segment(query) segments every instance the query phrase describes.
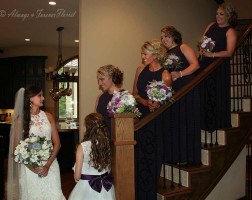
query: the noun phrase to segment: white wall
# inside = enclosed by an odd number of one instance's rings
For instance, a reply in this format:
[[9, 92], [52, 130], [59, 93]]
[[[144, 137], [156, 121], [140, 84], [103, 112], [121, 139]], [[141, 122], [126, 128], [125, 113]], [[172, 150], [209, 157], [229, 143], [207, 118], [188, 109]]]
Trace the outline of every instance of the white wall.
[[174, 25], [182, 34], [184, 42], [189, 44], [196, 49], [197, 42], [200, 38], [204, 30], [208, 23], [215, 19], [215, 15], [217, 4], [212, 0], [196, 0], [192, 1], [184, 0], [143, 0], [139, 1], [133, 0], [106, 0], [102, 1], [98, 0], [80, 0], [80, 37], [80, 118], [81, 136], [83, 132], [82, 126], [85, 116], [94, 111], [95, 101], [97, 96], [100, 92], [98, 89], [96, 77], [96, 70], [101, 66], [107, 64], [114, 64], [124, 71], [124, 75], [125, 79], [123, 88], [132, 91], [133, 82], [136, 68], [141, 63], [140, 50], [141, 45], [147, 40], [155, 38], [160, 38], [160, 31], [163, 26], [168, 25]]
[[236, 200], [241, 198], [245, 196], [246, 178], [246, 147], [244, 147], [244, 148], [235, 161], [229, 169], [224, 176], [219, 182], [212, 192], [209, 195], [206, 199], [207, 200]]

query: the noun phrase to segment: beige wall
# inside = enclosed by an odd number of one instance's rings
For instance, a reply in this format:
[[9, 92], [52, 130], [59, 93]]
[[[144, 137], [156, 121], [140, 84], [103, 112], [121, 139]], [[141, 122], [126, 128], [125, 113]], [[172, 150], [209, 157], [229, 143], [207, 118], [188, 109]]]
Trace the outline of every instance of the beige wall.
[[[80, 37], [80, 51], [79, 55], [80, 61], [80, 113], [80, 139], [82, 139], [84, 130], [83, 125], [84, 117], [89, 113], [94, 111], [95, 101], [97, 96], [100, 92], [98, 89], [96, 78], [96, 70], [101, 66], [107, 64], [113, 64], [124, 70], [125, 79], [123, 88], [131, 91], [133, 83], [136, 67], [141, 63], [140, 52], [140, 48], [144, 41], [155, 38], [160, 38], [160, 29], [166, 25], [173, 25], [181, 31], [184, 42], [189, 44], [196, 50], [196, 45], [202, 34], [205, 28], [211, 21], [215, 20], [215, 16], [217, 5], [214, 0], [195, 0], [191, 1], [185, 0], [144, 0], [140, 1], [132, 0], [116, 0], [118, 1], [108, 0], [103, 1], [97, 0], [80, 0]], [[229, 189], [237, 184], [230, 185], [223, 185], [221, 181], [216, 190], [215, 189], [207, 199], [213, 199], [224, 191], [228, 190], [231, 197], [233, 193]], [[239, 195], [244, 195], [244, 183], [239, 186]], [[244, 159], [238, 167], [244, 168]], [[230, 175], [229, 172], [224, 182], [229, 180]], [[244, 0], [245, 3], [252, 0]], [[243, 1], [239, 0], [240, 6]], [[237, 11], [242, 13], [242, 10]], [[243, 175], [245, 170], [242, 170]]]
[[250, 0], [229, 0], [233, 5], [237, 12], [240, 19], [252, 19], [252, 1]]
[[136, 67], [141, 63], [140, 50], [141, 45], [147, 40], [155, 38], [160, 38], [160, 29], [166, 25], [173, 25], [181, 31], [184, 42], [189, 44], [196, 49], [196, 45], [208, 23], [215, 19], [215, 15], [217, 4], [212, 0], [194, 0], [194, 2], [186, 0], [144, 0], [140, 1], [132, 0], [116, 0], [118, 1], [108, 0], [103, 1], [97, 0], [80, 0], [80, 54], [80, 127], [81, 139], [82, 137], [83, 129], [82, 129], [84, 117], [89, 113], [94, 111], [96, 97], [100, 92], [98, 89], [96, 78], [96, 70], [101, 66], [107, 64], [114, 64], [124, 71], [124, 75], [125, 79], [123, 87], [131, 91], [132, 89]]
[[[1, 57], [6, 57], [25, 56], [47, 56], [46, 65], [46, 67], [52, 66], [56, 67], [58, 55], [58, 48], [56, 47], [37, 47], [31, 46], [33, 47], [23, 47], [5, 48], [4, 50], [4, 54], [1, 55]], [[55, 105], [53, 104], [55, 104], [53, 100], [49, 95], [49, 91], [53, 86], [51, 81], [46, 81], [46, 91], [45, 95], [46, 101], [46, 109], [51, 112], [53, 113]], [[63, 60], [65, 60], [71, 57], [79, 54], [79, 50], [77, 47], [73, 48], [69, 47], [62, 47], [62, 52]]]

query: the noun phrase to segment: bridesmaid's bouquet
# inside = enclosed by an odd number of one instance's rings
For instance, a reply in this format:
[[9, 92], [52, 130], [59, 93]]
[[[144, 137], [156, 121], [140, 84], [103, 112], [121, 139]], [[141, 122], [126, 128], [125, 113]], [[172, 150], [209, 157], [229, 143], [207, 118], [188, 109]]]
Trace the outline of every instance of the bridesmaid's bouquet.
[[180, 58], [181, 57], [179, 57], [174, 54], [169, 54], [168, 56], [164, 58], [164, 60], [161, 64], [164, 68], [169, 70], [170, 71], [177, 71], [181, 69], [181, 66], [182, 62]]
[[[211, 52], [215, 46], [215, 41], [211, 40], [213, 39], [206, 37], [208, 36], [205, 36], [201, 39], [203, 40], [200, 40], [198, 45], [200, 49], [201, 48], [203, 50], [208, 51], [206, 52]], [[202, 55], [201, 58], [202, 60]]]
[[[147, 95], [150, 100], [158, 102], [162, 105], [166, 103], [167, 102], [174, 102], [174, 99], [172, 99], [173, 92], [171, 87], [169, 87], [162, 81], [157, 81], [155, 80], [151, 82], [149, 83], [151, 84], [147, 85]], [[155, 110], [150, 110], [153, 111]]]
[[52, 151], [52, 142], [45, 137], [35, 136], [36, 135], [31, 135], [30, 137], [20, 141], [18, 145], [16, 147], [14, 153], [14, 161], [18, 163], [22, 163], [26, 165], [35, 167], [42, 166], [43, 166], [43, 162], [48, 160], [51, 155]]
[[109, 114], [124, 113], [133, 113], [137, 116], [135, 117], [140, 117], [141, 115], [141, 113], [136, 106], [137, 103], [133, 95], [132, 95], [126, 90], [123, 91], [114, 93], [112, 98], [110, 102], [108, 103], [107, 108]]

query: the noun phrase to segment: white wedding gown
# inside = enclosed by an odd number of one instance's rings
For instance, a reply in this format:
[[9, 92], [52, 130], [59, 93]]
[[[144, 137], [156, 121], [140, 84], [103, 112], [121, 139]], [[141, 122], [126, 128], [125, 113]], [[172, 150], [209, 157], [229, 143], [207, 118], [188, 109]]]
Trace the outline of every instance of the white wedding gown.
[[[21, 189], [21, 200], [66, 200], [62, 192], [59, 166], [56, 158], [49, 169], [47, 177], [40, 177], [27, 168], [26, 166], [22, 164], [21, 169], [20, 181], [19, 181]], [[41, 136], [45, 136], [51, 140], [51, 134], [52, 132], [51, 125], [44, 111], [40, 111], [39, 115], [31, 115], [31, 125], [29, 134], [32, 134]]]
[[[106, 191], [103, 186], [100, 193], [92, 189], [89, 184], [88, 180], [79, 180], [71, 193], [68, 200], [116, 200], [114, 187], [113, 184], [109, 191]], [[91, 175], [101, 175], [107, 172], [109, 170], [104, 170], [100, 172], [89, 164], [90, 156], [89, 156], [91, 149], [91, 143], [90, 141], [86, 141], [81, 143], [84, 155], [84, 159], [82, 169], [82, 174]]]

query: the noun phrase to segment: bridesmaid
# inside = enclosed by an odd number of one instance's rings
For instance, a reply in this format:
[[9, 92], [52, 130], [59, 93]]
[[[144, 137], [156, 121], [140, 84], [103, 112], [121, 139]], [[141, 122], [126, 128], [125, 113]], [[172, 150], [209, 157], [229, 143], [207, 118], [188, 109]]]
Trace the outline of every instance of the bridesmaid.
[[230, 89], [230, 57], [233, 53], [235, 49], [237, 40], [237, 34], [235, 28], [237, 21], [237, 14], [236, 12], [230, 3], [224, 3], [219, 5], [216, 14], [216, 21], [209, 24], [203, 34], [203, 35], [208, 37], [215, 41], [215, 46], [212, 52], [208, 52], [201, 49], [200, 54], [204, 57], [200, 61], [200, 71], [204, 70], [207, 67], [216, 59], [214, 58], [222, 57], [226, 58], [216, 70], [206, 79], [202, 82], [200, 86], [201, 114], [201, 128], [209, 132], [224, 128], [231, 127], [231, 103], [230, 96], [231, 98]]
[[142, 60], [144, 65], [139, 66], [136, 71], [133, 89], [133, 94], [138, 104], [137, 106], [142, 114], [142, 117], [144, 117], [149, 113], [151, 109], [155, 109], [159, 107], [160, 106], [158, 102], [154, 102], [148, 99], [146, 89], [149, 82], [154, 80], [159, 81], [164, 81], [166, 85], [171, 86], [172, 84], [171, 76], [169, 72], [162, 67], [160, 63], [160, 60], [165, 56], [166, 52], [164, 47], [159, 40], [155, 40], [146, 41], [141, 48], [141, 52]]
[[109, 138], [111, 138], [111, 121], [108, 115], [107, 108], [108, 102], [112, 99], [114, 92], [117, 92], [121, 90], [121, 86], [123, 81], [123, 73], [119, 68], [114, 66], [115, 65], [104, 65], [97, 70], [97, 76], [98, 84], [103, 93], [98, 96], [96, 101], [95, 110], [97, 112], [103, 115], [104, 119], [109, 131]]
[[[161, 124], [163, 123], [162, 117], [158, 116], [143, 127], [135, 133], [134, 138], [137, 144], [136, 144], [134, 149], [135, 153], [134, 155], [135, 161], [135, 183], [136, 199], [142, 199], [146, 200], [151, 199], [156, 199], [156, 184], [153, 184], [154, 180], [157, 183], [160, 177], [161, 168], [162, 164], [163, 152], [163, 132]], [[149, 82], [154, 80], [159, 81], [164, 81], [166, 85], [171, 86], [172, 82], [171, 80], [171, 76], [168, 71], [163, 68], [159, 62], [163, 59], [166, 54], [166, 50], [162, 44], [159, 40], [154, 39], [154, 40], [147, 41], [142, 45], [141, 50], [141, 54], [143, 65], [138, 67], [136, 71], [133, 89], [133, 94], [138, 102], [137, 106], [141, 113], [143, 113], [141, 117], [145, 117], [150, 113], [150, 109], [156, 109], [160, 106], [159, 102], [154, 102], [148, 99], [146, 89]], [[148, 188], [147, 192], [144, 190]]]
[[[181, 99], [173, 105], [167, 114], [166, 119], [170, 122], [166, 124], [166, 127], [167, 134], [165, 134], [166, 160], [174, 164], [201, 164], [201, 149], [200, 126], [199, 96], [198, 88], [195, 88], [190, 91]], [[167, 26], [161, 29], [161, 37], [163, 45], [167, 48], [167, 56], [171, 55], [176, 56], [180, 59], [180, 66], [175, 68], [169, 68], [169, 72], [171, 73], [173, 81], [173, 91], [177, 92], [195, 78], [195, 72], [199, 69], [199, 65], [195, 51], [187, 44], [182, 43], [182, 37], [179, 31], [174, 26]]]

